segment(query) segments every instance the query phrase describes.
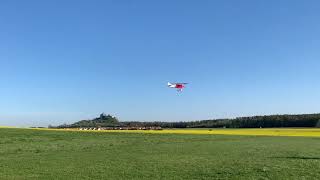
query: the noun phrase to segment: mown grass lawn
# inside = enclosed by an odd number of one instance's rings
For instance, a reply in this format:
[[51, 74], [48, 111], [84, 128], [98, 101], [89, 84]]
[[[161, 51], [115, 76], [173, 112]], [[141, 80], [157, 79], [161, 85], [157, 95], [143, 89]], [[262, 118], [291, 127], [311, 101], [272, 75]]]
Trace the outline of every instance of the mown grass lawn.
[[256, 136], [244, 136], [192, 134], [159, 134], [137, 133], [104, 133], [69, 131], [44, 131], [25, 129], [14, 129], [0, 128], [0, 179], [320, 179], [320, 137], [288, 137]]

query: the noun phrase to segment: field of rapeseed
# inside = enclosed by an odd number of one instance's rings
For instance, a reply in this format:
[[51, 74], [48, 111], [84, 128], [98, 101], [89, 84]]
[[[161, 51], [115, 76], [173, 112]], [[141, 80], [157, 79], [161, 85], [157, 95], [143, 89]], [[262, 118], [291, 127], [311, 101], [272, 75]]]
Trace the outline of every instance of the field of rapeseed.
[[[243, 135], [266, 136], [293, 136], [316, 137], [320, 137], [320, 128], [253, 128], [249, 129], [175, 129], [153, 130], [103, 130], [99, 131], [95, 130], [88, 130], [86, 131], [84, 130], [80, 132], [102, 132], [135, 133], [140, 133], [163, 134], [202, 134], [207, 135], [211, 134], [216, 135]], [[60, 129], [57, 131], [79, 131], [81, 130], [75, 129]], [[47, 129], [39, 129], [42, 130], [49, 130]], [[57, 130], [55, 129], [48, 129], [51, 130]]]

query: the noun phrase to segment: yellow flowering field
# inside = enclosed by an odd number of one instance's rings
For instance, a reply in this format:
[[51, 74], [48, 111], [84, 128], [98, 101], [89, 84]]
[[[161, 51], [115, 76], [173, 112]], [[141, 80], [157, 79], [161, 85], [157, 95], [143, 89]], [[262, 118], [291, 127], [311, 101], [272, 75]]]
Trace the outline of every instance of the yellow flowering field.
[[[204, 134], [209, 135], [207, 134], [218, 135], [238, 135], [271, 136], [299, 136], [316, 137], [320, 137], [320, 128], [245, 128], [243, 129], [175, 129], [153, 130], [103, 130], [99, 131], [95, 130], [82, 130], [80, 131], [83, 132], [101, 132], [110, 133], [114, 132], [121, 133], [141, 133], [164, 134]], [[79, 131], [81, 130], [76, 129], [50, 129], [43, 128], [38, 130], [47, 130], [68, 131]]]
[[0, 126], [0, 128], [11, 128], [13, 127], [7, 126]]

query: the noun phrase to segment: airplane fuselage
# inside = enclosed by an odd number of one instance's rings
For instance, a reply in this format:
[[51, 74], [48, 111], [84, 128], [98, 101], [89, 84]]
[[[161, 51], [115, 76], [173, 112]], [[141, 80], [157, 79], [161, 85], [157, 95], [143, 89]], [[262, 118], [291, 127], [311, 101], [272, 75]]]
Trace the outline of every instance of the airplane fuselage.
[[168, 83], [168, 87], [172, 88], [176, 88], [178, 91], [182, 91], [183, 88], [185, 88], [184, 84], [174, 83], [170, 84], [172, 83]]

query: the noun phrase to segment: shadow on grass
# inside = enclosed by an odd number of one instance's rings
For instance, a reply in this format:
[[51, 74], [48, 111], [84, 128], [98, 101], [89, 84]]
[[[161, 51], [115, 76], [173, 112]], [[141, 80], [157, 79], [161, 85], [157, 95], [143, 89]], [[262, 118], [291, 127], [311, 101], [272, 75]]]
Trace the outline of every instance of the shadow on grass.
[[284, 157], [272, 157], [270, 158], [281, 159], [291, 159], [306, 160], [320, 160], [320, 157], [313, 157], [299, 156], [288, 156]]

